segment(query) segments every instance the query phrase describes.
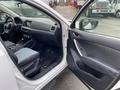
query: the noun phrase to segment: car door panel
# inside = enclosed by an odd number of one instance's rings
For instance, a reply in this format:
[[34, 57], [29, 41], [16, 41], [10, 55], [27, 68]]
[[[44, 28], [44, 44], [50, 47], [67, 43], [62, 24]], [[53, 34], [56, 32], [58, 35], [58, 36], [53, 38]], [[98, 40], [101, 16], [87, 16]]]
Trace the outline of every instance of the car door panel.
[[78, 77], [80, 79], [96, 90], [104, 90], [109, 89], [119, 80], [120, 72], [120, 59], [119, 61], [120, 55], [120, 40], [115, 38], [112, 38], [100, 35], [95, 34], [82, 31], [78, 30], [73, 30], [71, 29], [69, 33], [68, 48], [68, 54], [67, 58], [69, 66], [69, 67]]

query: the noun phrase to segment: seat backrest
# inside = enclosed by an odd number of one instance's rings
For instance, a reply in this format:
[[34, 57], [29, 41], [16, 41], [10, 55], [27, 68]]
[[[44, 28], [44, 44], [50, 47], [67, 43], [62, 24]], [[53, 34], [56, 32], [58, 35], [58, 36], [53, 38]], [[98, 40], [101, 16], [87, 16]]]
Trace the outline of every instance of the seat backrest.
[[15, 55], [13, 51], [8, 48], [8, 50], [7, 50], [9, 55], [15, 64], [18, 64], [18, 59], [16, 55]]
[[3, 40], [2, 40], [0, 36], [0, 40], [7, 51], [10, 57], [17, 66], [18, 60], [18, 59], [12, 50], [11, 50], [5, 45]]

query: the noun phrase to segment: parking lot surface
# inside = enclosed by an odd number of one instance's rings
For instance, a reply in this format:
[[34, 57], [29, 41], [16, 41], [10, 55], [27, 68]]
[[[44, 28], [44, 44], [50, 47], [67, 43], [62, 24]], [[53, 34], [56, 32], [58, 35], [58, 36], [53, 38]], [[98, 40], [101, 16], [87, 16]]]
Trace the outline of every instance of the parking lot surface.
[[77, 12], [76, 8], [75, 8], [71, 6], [57, 6], [56, 5], [55, 10], [67, 19], [70, 20], [72, 20], [74, 16], [75, 16]]
[[70, 70], [66, 69], [65, 72], [64, 72], [58, 77], [56, 78], [58, 79], [56, 79], [51, 82], [50, 83], [48, 86], [43, 89], [44, 90], [90, 90], [76, 77]]

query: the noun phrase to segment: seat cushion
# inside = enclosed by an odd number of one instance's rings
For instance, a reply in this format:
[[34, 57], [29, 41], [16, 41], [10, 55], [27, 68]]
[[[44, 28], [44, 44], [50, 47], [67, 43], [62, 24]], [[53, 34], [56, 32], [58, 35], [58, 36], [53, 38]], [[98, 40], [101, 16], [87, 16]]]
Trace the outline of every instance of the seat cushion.
[[33, 62], [38, 59], [39, 59], [39, 53], [29, 48], [23, 48], [21, 49], [16, 52], [15, 53], [16, 57], [17, 55], [18, 61], [18, 65], [20, 66], [27, 65], [32, 62]]
[[14, 52], [15, 52], [21, 49], [22, 47], [23, 49], [23, 45], [17, 44], [14, 43], [9, 41], [5, 41], [4, 43], [6, 47], [7, 47], [13, 51]]

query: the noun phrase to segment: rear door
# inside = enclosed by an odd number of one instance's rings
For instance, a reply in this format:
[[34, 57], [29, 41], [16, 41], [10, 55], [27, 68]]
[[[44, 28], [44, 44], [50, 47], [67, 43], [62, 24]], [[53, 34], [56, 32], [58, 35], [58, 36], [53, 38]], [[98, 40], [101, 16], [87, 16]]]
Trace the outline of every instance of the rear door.
[[84, 5], [79, 11], [78, 15], [74, 18], [73, 23], [72, 23], [70, 28], [68, 29], [69, 31], [68, 48], [67, 46], [68, 52], [67, 59], [69, 67], [78, 78], [85, 83], [88, 87], [93, 89], [96, 90], [112, 90], [120, 88], [120, 85], [117, 86], [117, 83], [119, 83], [120, 75], [120, 19], [108, 14], [107, 17], [105, 17], [103, 16], [105, 15], [92, 13], [92, 6], [95, 2], [88, 0]]

